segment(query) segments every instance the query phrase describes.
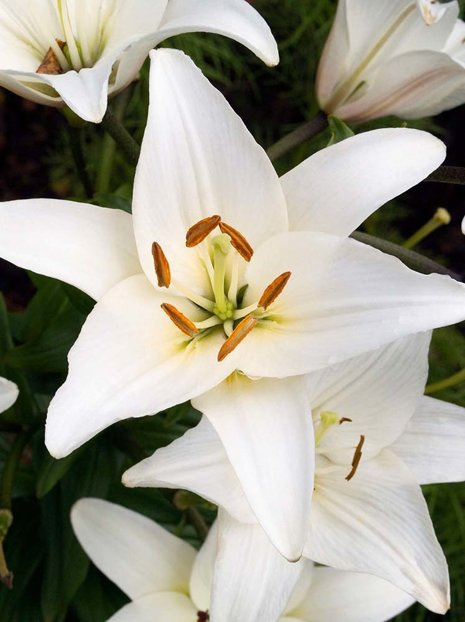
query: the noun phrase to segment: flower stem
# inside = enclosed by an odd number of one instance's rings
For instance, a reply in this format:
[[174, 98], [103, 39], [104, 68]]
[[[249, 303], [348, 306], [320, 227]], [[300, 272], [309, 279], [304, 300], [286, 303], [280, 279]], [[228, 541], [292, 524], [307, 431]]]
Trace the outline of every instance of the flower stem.
[[114, 140], [124, 153], [127, 159], [131, 164], [136, 165], [138, 161], [140, 153], [140, 146], [132, 137], [115, 115], [108, 109], [102, 120], [102, 125], [105, 130]]
[[426, 224], [421, 227], [409, 238], [403, 243], [402, 247], [409, 249], [413, 248], [437, 229], [443, 225], [449, 224], [451, 219], [449, 212], [443, 208], [438, 208], [433, 216]]
[[74, 127], [68, 123], [67, 127], [70, 150], [73, 158], [77, 174], [82, 185], [87, 198], [91, 198], [93, 195], [93, 188], [86, 167], [86, 161], [84, 156], [82, 140], [83, 141], [82, 128], [78, 127]]
[[325, 113], [319, 112], [317, 115], [282, 138], [270, 147], [267, 151], [270, 160], [274, 161], [286, 154], [287, 152], [319, 134], [327, 127], [328, 123]]
[[416, 252], [396, 244], [368, 234], [356, 231], [350, 236], [354, 239], [398, 258], [410, 268], [421, 273], [426, 274], [436, 273], [450, 276], [460, 282], [463, 278], [458, 274], [449, 270], [443, 266], [424, 256]]
[[427, 385], [425, 389], [425, 394], [433, 394], [448, 388], [455, 386], [460, 383], [465, 382], [465, 369], [462, 370], [454, 374], [447, 378], [432, 384]]
[[441, 166], [429, 176], [425, 181], [432, 182], [444, 183], [461, 185], [465, 185], [465, 167], [451, 166]]
[[15, 474], [23, 451], [31, 435], [31, 431], [28, 430], [20, 433], [16, 438], [7, 457], [5, 462], [1, 481], [0, 492], [0, 509], [11, 510], [12, 491]]

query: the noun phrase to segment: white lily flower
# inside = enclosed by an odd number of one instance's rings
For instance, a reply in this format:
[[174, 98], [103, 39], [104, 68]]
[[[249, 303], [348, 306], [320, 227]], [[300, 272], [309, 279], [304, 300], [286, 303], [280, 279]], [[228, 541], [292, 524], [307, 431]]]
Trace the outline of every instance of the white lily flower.
[[149, 415], [190, 399], [205, 410], [223, 442], [253, 510], [277, 548], [290, 559], [298, 559], [302, 552], [312, 490], [313, 428], [308, 417], [309, 402], [301, 374], [356, 356], [410, 333], [462, 320], [465, 316], [465, 286], [445, 276], [417, 274], [392, 257], [344, 237], [384, 202], [421, 180], [439, 165], [445, 155], [442, 143], [427, 133], [404, 129], [381, 130], [360, 135], [317, 153], [279, 180], [271, 163], [223, 98], [184, 54], [169, 49], [152, 53], [151, 106], [135, 182], [133, 217], [120, 211], [64, 201], [35, 200], [0, 203], [0, 255], [18, 265], [59, 278], [82, 289], [98, 301], [69, 355], [69, 376], [49, 406], [46, 430], [46, 446], [55, 457], [63, 457], [106, 427], [125, 418]]
[[[306, 383], [315, 432], [316, 474], [308, 473], [314, 489], [304, 551], [305, 556], [317, 562], [340, 569], [373, 574], [389, 581], [435, 612], [444, 613], [450, 604], [447, 564], [435, 535], [419, 484], [465, 480], [465, 408], [421, 396], [427, 375], [428, 333], [397, 341], [381, 350], [307, 376]], [[208, 418], [204, 417], [198, 426], [170, 445], [130, 469], [123, 475], [123, 482], [130, 486], [156, 486], [188, 489], [201, 495], [225, 509], [236, 520], [248, 525], [258, 524], [224, 447]], [[209, 402], [202, 397], [205, 411], [208, 417]]]
[[100, 123], [106, 111], [108, 97], [120, 91], [135, 79], [150, 50], [164, 40], [174, 35], [195, 31], [219, 33], [243, 43], [267, 64], [274, 65], [279, 62], [277, 46], [269, 28], [257, 12], [244, 0], [0, 0], [0, 85], [34, 102], [52, 106], [67, 105], [84, 120]]
[[357, 123], [384, 116], [393, 115], [409, 119], [430, 116], [465, 103], [465, 23], [458, 19], [459, 7], [456, 1], [442, 3], [432, 0], [340, 0], [334, 23], [323, 53], [318, 70], [316, 90], [321, 109], [346, 121]]
[[[214, 525], [199, 552], [149, 519], [133, 511], [103, 500], [88, 498], [76, 502], [71, 517], [74, 530], [82, 546], [95, 565], [117, 585], [132, 601], [111, 617], [109, 622], [151, 622], [156, 618], [168, 622], [230, 622], [234, 620], [252, 622], [358, 622], [384, 622], [412, 604], [413, 599], [383, 580], [367, 575], [343, 572], [327, 568], [315, 568], [308, 562], [292, 564], [284, 560], [264, 537], [257, 537], [256, 529], [229, 522], [220, 540]], [[221, 585], [223, 598], [211, 604], [211, 588], [215, 581], [215, 564], [222, 564], [225, 556], [235, 559], [227, 584]], [[244, 568], [251, 568], [252, 581], [245, 583], [242, 579]], [[232, 608], [227, 614], [222, 602], [233, 602]]]
[[18, 388], [16, 384], [4, 378], [0, 377], [0, 413], [3, 412], [12, 406], [16, 400], [18, 396]]

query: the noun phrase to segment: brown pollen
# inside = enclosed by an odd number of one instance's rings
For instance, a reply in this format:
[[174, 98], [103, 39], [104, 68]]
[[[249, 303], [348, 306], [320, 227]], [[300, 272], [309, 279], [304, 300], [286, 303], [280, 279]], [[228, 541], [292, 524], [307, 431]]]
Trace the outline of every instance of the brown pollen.
[[161, 247], [157, 242], [153, 242], [152, 247], [152, 253], [154, 261], [154, 266], [157, 277], [158, 285], [160, 287], [164, 287], [169, 288], [171, 281], [171, 276], [170, 267], [165, 255]]
[[219, 225], [221, 232], [227, 234], [231, 239], [231, 244], [243, 258], [248, 262], [250, 261], [254, 253], [253, 249], [244, 236], [238, 231], [229, 225], [223, 222], [220, 222]]
[[350, 472], [346, 477], [346, 481], [350, 481], [354, 476], [358, 468], [362, 455], [362, 448], [364, 444], [365, 440], [365, 436], [361, 434], [360, 439], [355, 451], [352, 462], [352, 468]]
[[252, 330], [257, 325], [257, 319], [250, 315], [248, 315], [239, 323], [228, 338], [223, 344], [218, 353], [217, 360], [220, 362], [226, 358], [242, 341]]
[[[50, 47], [44, 57], [44, 58], [36, 71], [37, 74], [44, 74], [55, 75], [62, 74], [63, 70], [59, 62], [55, 53], [51, 47]], [[66, 43], [60, 40], [56, 39], [56, 42], [61, 49], [65, 48]]]
[[177, 309], [172, 304], [164, 303], [160, 306], [176, 326], [178, 328], [185, 334], [190, 337], [194, 337], [199, 331], [193, 322]]
[[282, 274], [272, 281], [274, 282], [267, 286], [260, 299], [257, 306], [267, 309], [269, 305], [273, 303], [276, 299], [283, 291], [288, 281], [291, 276], [291, 272], [289, 271]]
[[208, 217], [201, 220], [189, 228], [186, 234], [186, 247], [193, 247], [201, 243], [219, 224], [222, 218], [218, 215], [215, 215]]

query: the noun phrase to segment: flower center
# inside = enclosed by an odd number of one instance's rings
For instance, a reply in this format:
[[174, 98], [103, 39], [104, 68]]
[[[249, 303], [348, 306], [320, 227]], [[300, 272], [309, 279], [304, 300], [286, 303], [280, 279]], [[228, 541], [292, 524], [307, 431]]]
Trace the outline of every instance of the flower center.
[[[186, 247], [191, 248], [196, 247], [199, 257], [208, 276], [210, 292], [207, 296], [200, 295], [172, 279], [170, 265], [160, 245], [155, 241], [152, 246], [152, 252], [157, 280], [159, 286], [168, 288], [172, 285], [198, 307], [207, 313], [207, 317], [202, 321], [194, 322], [175, 307], [167, 303], [161, 305], [163, 310], [177, 327], [192, 340], [207, 332], [218, 327], [222, 328], [226, 339], [218, 353], [218, 361], [223, 361], [260, 322], [266, 321], [270, 314], [268, 308], [283, 291], [291, 275], [289, 271], [280, 275], [269, 284], [256, 302], [247, 306], [242, 307], [242, 300], [247, 284], [241, 282], [241, 269], [244, 263], [250, 261], [254, 252], [247, 240], [240, 232], [221, 220], [220, 216], [215, 215], [204, 219], [189, 228], [186, 235]], [[220, 228], [220, 233], [214, 235], [216, 228]]]

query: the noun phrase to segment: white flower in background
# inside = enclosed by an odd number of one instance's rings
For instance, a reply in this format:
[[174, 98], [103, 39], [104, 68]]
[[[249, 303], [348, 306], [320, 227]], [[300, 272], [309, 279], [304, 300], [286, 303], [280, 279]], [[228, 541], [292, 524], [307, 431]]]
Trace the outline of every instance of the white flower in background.
[[320, 62], [317, 78], [317, 96], [322, 110], [350, 122], [361, 122], [387, 115], [394, 115], [405, 118], [419, 118], [435, 114], [465, 103], [465, 23], [458, 19], [459, 7], [455, 0], [444, 4], [431, 0], [340, 0], [335, 20]]
[[[229, 534], [224, 553], [222, 539], [218, 542], [215, 524], [199, 552], [146, 517], [124, 507], [98, 499], [86, 498], [77, 502], [72, 511], [72, 524], [78, 540], [95, 565], [133, 600], [111, 617], [111, 622], [152, 622], [156, 619], [165, 622], [230, 622], [234, 620], [252, 622], [309, 622], [383, 622], [405, 609], [413, 602], [409, 596], [384, 581], [372, 576], [338, 571], [327, 568], [315, 568], [308, 562], [292, 564], [284, 560], [264, 537], [251, 538], [251, 533], [257, 536], [256, 529], [237, 526]], [[225, 601], [235, 600], [231, 616], [227, 618], [220, 601], [212, 610], [210, 598], [218, 547], [221, 555], [235, 556], [234, 573], [223, 587]], [[248, 585], [240, 579], [243, 568], [253, 569]], [[274, 577], [271, 585], [267, 579]]]
[[18, 396], [18, 389], [16, 385], [12, 382], [4, 378], [0, 377], [0, 413], [6, 410], [12, 406], [16, 400]]
[[276, 65], [279, 59], [276, 43], [265, 21], [245, 0], [0, 0], [0, 85], [32, 101], [53, 106], [61, 106], [65, 103], [79, 116], [88, 121], [99, 123], [106, 111], [108, 95], [116, 94], [135, 79], [150, 49], [170, 36], [194, 31], [215, 32], [235, 39], [248, 47], [267, 64]]
[[[389, 581], [435, 612], [444, 613], [450, 604], [447, 564], [436, 537], [419, 484], [465, 480], [465, 408], [422, 396], [427, 370], [428, 333], [405, 338], [380, 350], [307, 376], [306, 383], [315, 433], [316, 474], [307, 474], [314, 489], [303, 555], [317, 562], [343, 570], [371, 573]], [[223, 446], [208, 418], [211, 405], [204, 396], [196, 401], [206, 415], [198, 426], [125, 473], [122, 480], [128, 486], [155, 486], [187, 489], [197, 493], [219, 505], [230, 514], [229, 520], [251, 525], [257, 523]], [[225, 564], [224, 571], [217, 577], [218, 584], [227, 579], [230, 568]], [[245, 583], [248, 571], [243, 569]]]
[[[313, 455], [310, 450], [314, 442], [307, 393], [301, 375], [374, 349], [400, 336], [461, 320], [465, 317], [465, 286], [445, 276], [417, 274], [392, 257], [345, 237], [377, 207], [422, 179], [441, 163], [445, 152], [441, 142], [426, 133], [405, 129], [381, 130], [360, 135], [317, 153], [279, 180], [269, 160], [222, 97], [183, 53], [171, 50], [153, 52], [149, 117], [135, 180], [133, 217], [120, 211], [64, 201], [35, 200], [0, 203], [0, 255], [18, 265], [59, 278], [82, 289], [98, 300], [69, 355], [69, 377], [50, 404], [46, 429], [46, 446], [55, 457], [65, 456], [104, 428], [121, 419], [150, 415], [206, 393], [201, 404], [209, 403], [207, 414], [223, 442], [251, 506], [276, 547], [290, 560], [301, 557], [312, 491]], [[236, 369], [245, 381], [237, 381]]]

